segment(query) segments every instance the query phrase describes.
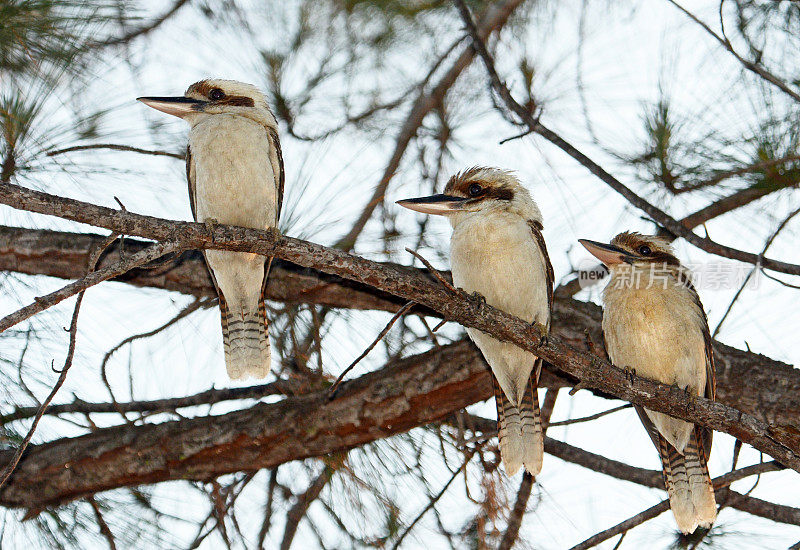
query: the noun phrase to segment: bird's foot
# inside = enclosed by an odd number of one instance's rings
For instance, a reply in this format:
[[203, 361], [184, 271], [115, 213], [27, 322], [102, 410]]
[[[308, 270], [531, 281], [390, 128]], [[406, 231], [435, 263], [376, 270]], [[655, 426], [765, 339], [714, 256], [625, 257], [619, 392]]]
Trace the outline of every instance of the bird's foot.
[[548, 328], [544, 325], [538, 322], [534, 321], [531, 325], [538, 334], [539, 338], [538, 346], [542, 346], [547, 344], [549, 332]]
[[212, 240], [212, 243], [214, 240], [214, 231], [216, 226], [219, 225], [219, 221], [215, 218], [206, 218], [204, 222], [206, 229]]
[[470, 294], [471, 298], [478, 301], [483, 304], [487, 303], [485, 296], [484, 296], [480, 293], [476, 291], [475, 291], [471, 293]]
[[625, 376], [627, 380], [632, 385], [636, 376], [636, 369], [631, 367], [623, 367], [623, 371], [625, 372]]

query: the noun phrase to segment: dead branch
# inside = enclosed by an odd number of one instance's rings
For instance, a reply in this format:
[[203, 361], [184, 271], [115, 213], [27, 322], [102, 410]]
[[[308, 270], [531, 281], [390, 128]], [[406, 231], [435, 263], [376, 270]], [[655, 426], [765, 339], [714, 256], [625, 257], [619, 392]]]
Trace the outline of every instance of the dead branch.
[[[4, 486], [14, 471], [30, 442], [37, 428], [40, 421], [48, 407], [63, 384], [72, 365], [76, 347], [78, 318], [86, 288], [78, 293], [69, 329], [69, 344], [66, 358], [63, 366], [59, 372], [59, 376], [51, 391], [39, 407], [26, 435], [7, 464], [0, 480], [0, 489]], [[92, 254], [87, 269], [87, 277], [95, 270], [97, 262], [104, 249], [117, 239], [119, 235], [113, 232]]]
[[329, 390], [331, 399], [335, 398], [338, 389], [345, 375], [357, 365], [386, 335], [398, 319], [404, 315], [410, 309], [416, 304], [412, 301], [407, 303], [399, 309], [369, 346], [354, 360], [341, 373]]
[[110, 550], [116, 550], [116, 543], [112, 532], [109, 526], [103, 517], [102, 512], [94, 497], [91, 496], [86, 499], [92, 508], [93, 510], [101, 533], [107, 542]]
[[466, 467], [469, 463], [474, 455], [477, 449], [471, 449], [465, 453], [464, 459], [460, 467], [453, 472], [451, 476], [441, 489], [417, 515], [401, 534], [392, 546], [392, 550], [397, 550], [407, 535], [411, 532], [414, 527], [424, 516], [427, 512], [431, 510], [446, 492], [449, 487]]
[[299, 495], [296, 502], [288, 511], [286, 517], [286, 522], [283, 539], [280, 546], [280, 550], [289, 550], [300, 522], [305, 515], [309, 507], [319, 496], [322, 490], [329, 482], [334, 472], [335, 471], [326, 465], [323, 470], [314, 480], [303, 494]]
[[[45, 415], [80, 414], [117, 413], [129, 413], [133, 412], [153, 414], [202, 405], [211, 405], [225, 401], [252, 399], [257, 399], [273, 395], [284, 395], [293, 394], [299, 392], [299, 386], [294, 382], [286, 380], [280, 380], [270, 383], [252, 386], [217, 389], [210, 389], [190, 396], [143, 401], [121, 402], [111, 403], [107, 402], [97, 403], [76, 399], [71, 403], [52, 405], [46, 410]], [[0, 424], [30, 418], [36, 414], [38, 407], [17, 407], [11, 412], [0, 417]]]
[[517, 540], [528, 501], [531, 495], [534, 479], [528, 472], [523, 472], [523, 476], [514, 505], [511, 512], [507, 528], [498, 546], [498, 550], [511, 550]]

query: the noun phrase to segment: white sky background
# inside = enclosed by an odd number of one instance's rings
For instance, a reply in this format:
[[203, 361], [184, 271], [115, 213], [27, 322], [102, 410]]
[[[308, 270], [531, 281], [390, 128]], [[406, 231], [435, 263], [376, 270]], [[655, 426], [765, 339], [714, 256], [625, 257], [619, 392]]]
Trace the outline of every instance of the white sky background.
[[[497, 55], [500, 72], [511, 76], [520, 55], [527, 54], [537, 68], [537, 93], [545, 105], [542, 121], [676, 218], [710, 202], [709, 193], [663, 200], [668, 195], [654, 192], [606, 150], [630, 153], [643, 141], [642, 105], [656, 101], [661, 82], [690, 133], [714, 132], [735, 136], [756, 121], [752, 99], [734, 86], [741, 67], [686, 18], [662, 0], [635, 4], [593, 3], [586, 12], [582, 75], [593, 129], [603, 147], [593, 144], [588, 134], [576, 85], [578, 29], [582, 3], [576, 0], [541, 9], [522, 33], [505, 33]], [[258, 48], [283, 48], [288, 22], [272, 14], [274, 25], [258, 29], [259, 45], [241, 43], [241, 35], [212, 25], [190, 6], [130, 50], [133, 66], [107, 58], [87, 78], [89, 88], [69, 91], [87, 104], [108, 106], [99, 141], [181, 150], [185, 145], [187, 126], [133, 101], [139, 95], [179, 95], [193, 81], [213, 75], [266, 85]], [[546, 239], [558, 281], [590, 256], [576, 243], [577, 238], [607, 240], [624, 228], [652, 232], [653, 226], [602, 182], [540, 138], [529, 137], [498, 145], [517, 131], [498, 117], [486, 99], [486, 71], [477, 63], [462, 76], [457, 91], [484, 94], [484, 101], [452, 106], [453, 116], [465, 124], [457, 130], [445, 173], [478, 163], [516, 170], [544, 212]], [[386, 127], [375, 141], [351, 130], [318, 144], [281, 137], [287, 173], [285, 208], [297, 218], [287, 233], [331, 245], [348, 229], [382, 174], [400, 123]], [[566, 548], [659, 502], [667, 493], [619, 481], [547, 456], [521, 531], [530, 548]], [[110, 376], [119, 400], [130, 399], [127, 363], [134, 365], [132, 380], [136, 400], [186, 395], [231, 384], [225, 375], [217, 309], [197, 312], [164, 334], [122, 349], [110, 362]], [[182, 161], [97, 151], [57, 158], [66, 173], [55, 170], [24, 184], [114, 207], [114, 195], [131, 211], [177, 219], [190, 219]], [[186, 296], [108, 283], [88, 291], [80, 317], [78, 357], [56, 402], [69, 401], [73, 393], [90, 402], [109, 398], [96, 373], [103, 354], [124, 337], [159, 326], [192, 300]], [[800, 323], [794, 304], [799, 294], [761, 277], [757, 289], [743, 292], [718, 339], [794, 365], [800, 358], [796, 337]], [[550, 430], [547, 435], [636, 466], [659, 469], [657, 454], [634, 412], [624, 411], [598, 421]], [[707, 225], [711, 238], [756, 253], [779, 222], [799, 203], [796, 191], [779, 193]], [[334, 323], [325, 345], [325, 368], [337, 372], [369, 344], [388, 319], [388, 314], [353, 312]], [[717, 524], [736, 534], [721, 540], [719, 548], [782, 548], [800, 540], [800, 530], [724, 508]], [[442, 52], [460, 33], [453, 19], [434, 44], [412, 43], [389, 57], [381, 78], [391, 98], [428, 70], [416, 52], [427, 47]], [[27, 355], [27, 374], [38, 396], [44, 396], [55, 377], [48, 369], [51, 358], [62, 362], [67, 338], [56, 330]], [[298, 131], [312, 135], [338, 124], [339, 98], [346, 92], [341, 82], [331, 81], [298, 122]], [[414, 230], [418, 214], [398, 210], [392, 201], [421, 194], [418, 173], [409, 167], [417, 150], [411, 146], [386, 198], [401, 230]], [[800, 479], [794, 471], [764, 475], [752, 495], [800, 507]], [[161, 509], [204, 517], [209, 503], [181, 482], [156, 489]], [[11, 279], [0, 301], [1, 315], [64, 283], [39, 277]], [[621, 548], [666, 547], [672, 539], [675, 521], [668, 512], [629, 533]], [[562, 391], [552, 420], [587, 415], [617, 405], [584, 392], [571, 397]], [[445, 525], [457, 530], [475, 510], [466, 502], [463, 481], [455, 483], [440, 507]], [[729, 285], [723, 288], [698, 288], [713, 331], [737, 289]], [[435, 219], [429, 223], [428, 239], [438, 247], [419, 251], [443, 269], [450, 230], [445, 220]], [[254, 513], [238, 517], [248, 533], [257, 534], [266, 479], [241, 496]], [[2, 224], [75, 229], [76, 225], [1, 208]], [[730, 469], [732, 438], [717, 433], [710, 463], [712, 476]], [[406, 504], [401, 516], [409, 522], [428, 500], [398, 475], [398, 490]], [[430, 514], [407, 540], [407, 547], [445, 548], [446, 541], [429, 536], [435, 525]], [[796, 261], [797, 221], [769, 249], [772, 258]], [[383, 258], [379, 223], [370, 223], [356, 250], [369, 257]], [[43, 330], [68, 324], [72, 300], [31, 322]], [[47, 418], [39, 427], [37, 441], [77, 433], [75, 426]], [[286, 87], [303, 85], [301, 74], [315, 70], [315, 58], [297, 59]], [[681, 260], [696, 262], [719, 261], [678, 240], [675, 247]], [[19, 512], [6, 512], [6, 537], [24, 541], [31, 531], [15, 522]], [[686, 2], [688, 7], [709, 22], [717, 22], [717, 2]], [[356, 376], [383, 364], [380, 346], [351, 375]], [[316, 547], [316, 537], [302, 524], [293, 548]], [[170, 536], [192, 538], [195, 528], [178, 522], [169, 525]], [[401, 238], [393, 245], [396, 261], [413, 262], [402, 249], [412, 241]], [[758, 454], [745, 445], [739, 466], [758, 461]], [[54, 97], [52, 125], [68, 119]], [[439, 465], [441, 475], [429, 481], [435, 493], [450, 475]], [[475, 405], [474, 410], [493, 419], [494, 403]], [[298, 466], [294, 488], [304, 487], [307, 474]], [[598, 301], [600, 286], [577, 297]], [[749, 490], [754, 478], [733, 485], [740, 493]], [[284, 529], [278, 524], [270, 531], [276, 546]], [[513, 501], [520, 475], [507, 483]], [[311, 514], [325, 528], [324, 516], [312, 505]], [[221, 541], [211, 536], [202, 547], [215, 548]], [[376, 74], [366, 74], [362, 85], [371, 88]], [[441, 464], [433, 448], [428, 464]], [[796, 56], [777, 71], [798, 65]], [[153, 13], [160, 13], [163, 2], [152, 2]], [[726, 261], [724, 265], [746, 270], [750, 267]], [[520, 82], [509, 76], [509, 82], [518, 93]], [[392, 76], [404, 76], [392, 91]], [[2, 355], [16, 357], [19, 350], [4, 350]]]

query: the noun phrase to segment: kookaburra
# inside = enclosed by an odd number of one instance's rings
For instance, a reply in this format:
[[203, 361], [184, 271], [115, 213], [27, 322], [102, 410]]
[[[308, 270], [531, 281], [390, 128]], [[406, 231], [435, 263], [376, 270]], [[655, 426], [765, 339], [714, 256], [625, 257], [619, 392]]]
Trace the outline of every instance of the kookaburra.
[[[454, 284], [468, 292], [481, 294], [488, 304], [549, 330], [553, 296], [553, 273], [542, 234], [542, 215], [528, 192], [512, 173], [495, 168], [474, 167], [450, 178], [443, 194], [398, 201], [401, 206], [423, 213], [445, 215], [453, 227], [450, 256]], [[541, 369], [541, 359], [511, 343], [504, 343], [476, 329], [467, 328], [468, 334], [479, 348], [491, 369], [497, 409], [500, 454], [506, 471], [511, 476], [523, 465], [529, 473], [536, 475], [541, 471], [543, 454], [543, 435], [536, 389]]]
[[[277, 123], [262, 92], [252, 85], [229, 80], [208, 79], [192, 84], [183, 97], [142, 97], [137, 99], [153, 108], [185, 120], [190, 126], [186, 165], [191, 210], [195, 220], [210, 224], [218, 223], [261, 229], [276, 228], [279, 219], [284, 185], [284, 172]], [[264, 295], [271, 259], [249, 253], [208, 250], [203, 254], [219, 296], [225, 358], [228, 375], [235, 380], [249, 376], [263, 378], [269, 373], [271, 361], [268, 328]]]
[[[580, 243], [608, 267], [611, 275], [603, 294], [604, 310], [602, 326], [608, 355], [617, 367], [633, 370], [636, 374], [667, 384], [675, 385], [698, 396], [714, 399], [715, 391], [714, 360], [710, 334], [704, 309], [690, 280], [691, 274], [682, 266], [668, 243], [660, 238], [625, 232], [618, 235], [608, 245], [582, 239]], [[660, 455], [671, 508], [681, 532], [692, 533], [698, 526], [710, 527], [716, 517], [715, 496], [707, 465], [712, 443], [712, 430], [637, 406], [637, 411]]]

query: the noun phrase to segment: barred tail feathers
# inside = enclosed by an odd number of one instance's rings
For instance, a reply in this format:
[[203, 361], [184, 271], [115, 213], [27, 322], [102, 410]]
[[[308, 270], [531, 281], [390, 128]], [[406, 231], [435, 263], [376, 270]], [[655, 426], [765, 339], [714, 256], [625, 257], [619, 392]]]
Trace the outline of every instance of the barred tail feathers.
[[492, 376], [497, 411], [499, 447], [502, 461], [507, 474], [512, 476], [524, 465], [526, 470], [533, 475], [538, 475], [542, 468], [543, 454], [543, 437], [538, 398], [533, 382], [533, 374], [527, 384], [519, 406], [514, 406], [499, 386], [494, 376]]
[[265, 378], [269, 373], [271, 365], [271, 356], [266, 308], [263, 298], [259, 300], [258, 308], [254, 311], [240, 306], [230, 307], [224, 297], [220, 292], [220, 307], [225, 361], [228, 374], [231, 379], [242, 379], [250, 377], [259, 378]]
[[659, 438], [659, 452], [662, 462], [665, 484], [669, 495], [670, 505], [680, 530], [685, 533], [693, 533], [698, 526], [708, 528], [715, 522], [717, 511], [713, 487], [707, 466], [705, 451], [702, 447], [702, 442], [697, 435], [698, 430], [694, 430], [682, 456], [663, 436]]

